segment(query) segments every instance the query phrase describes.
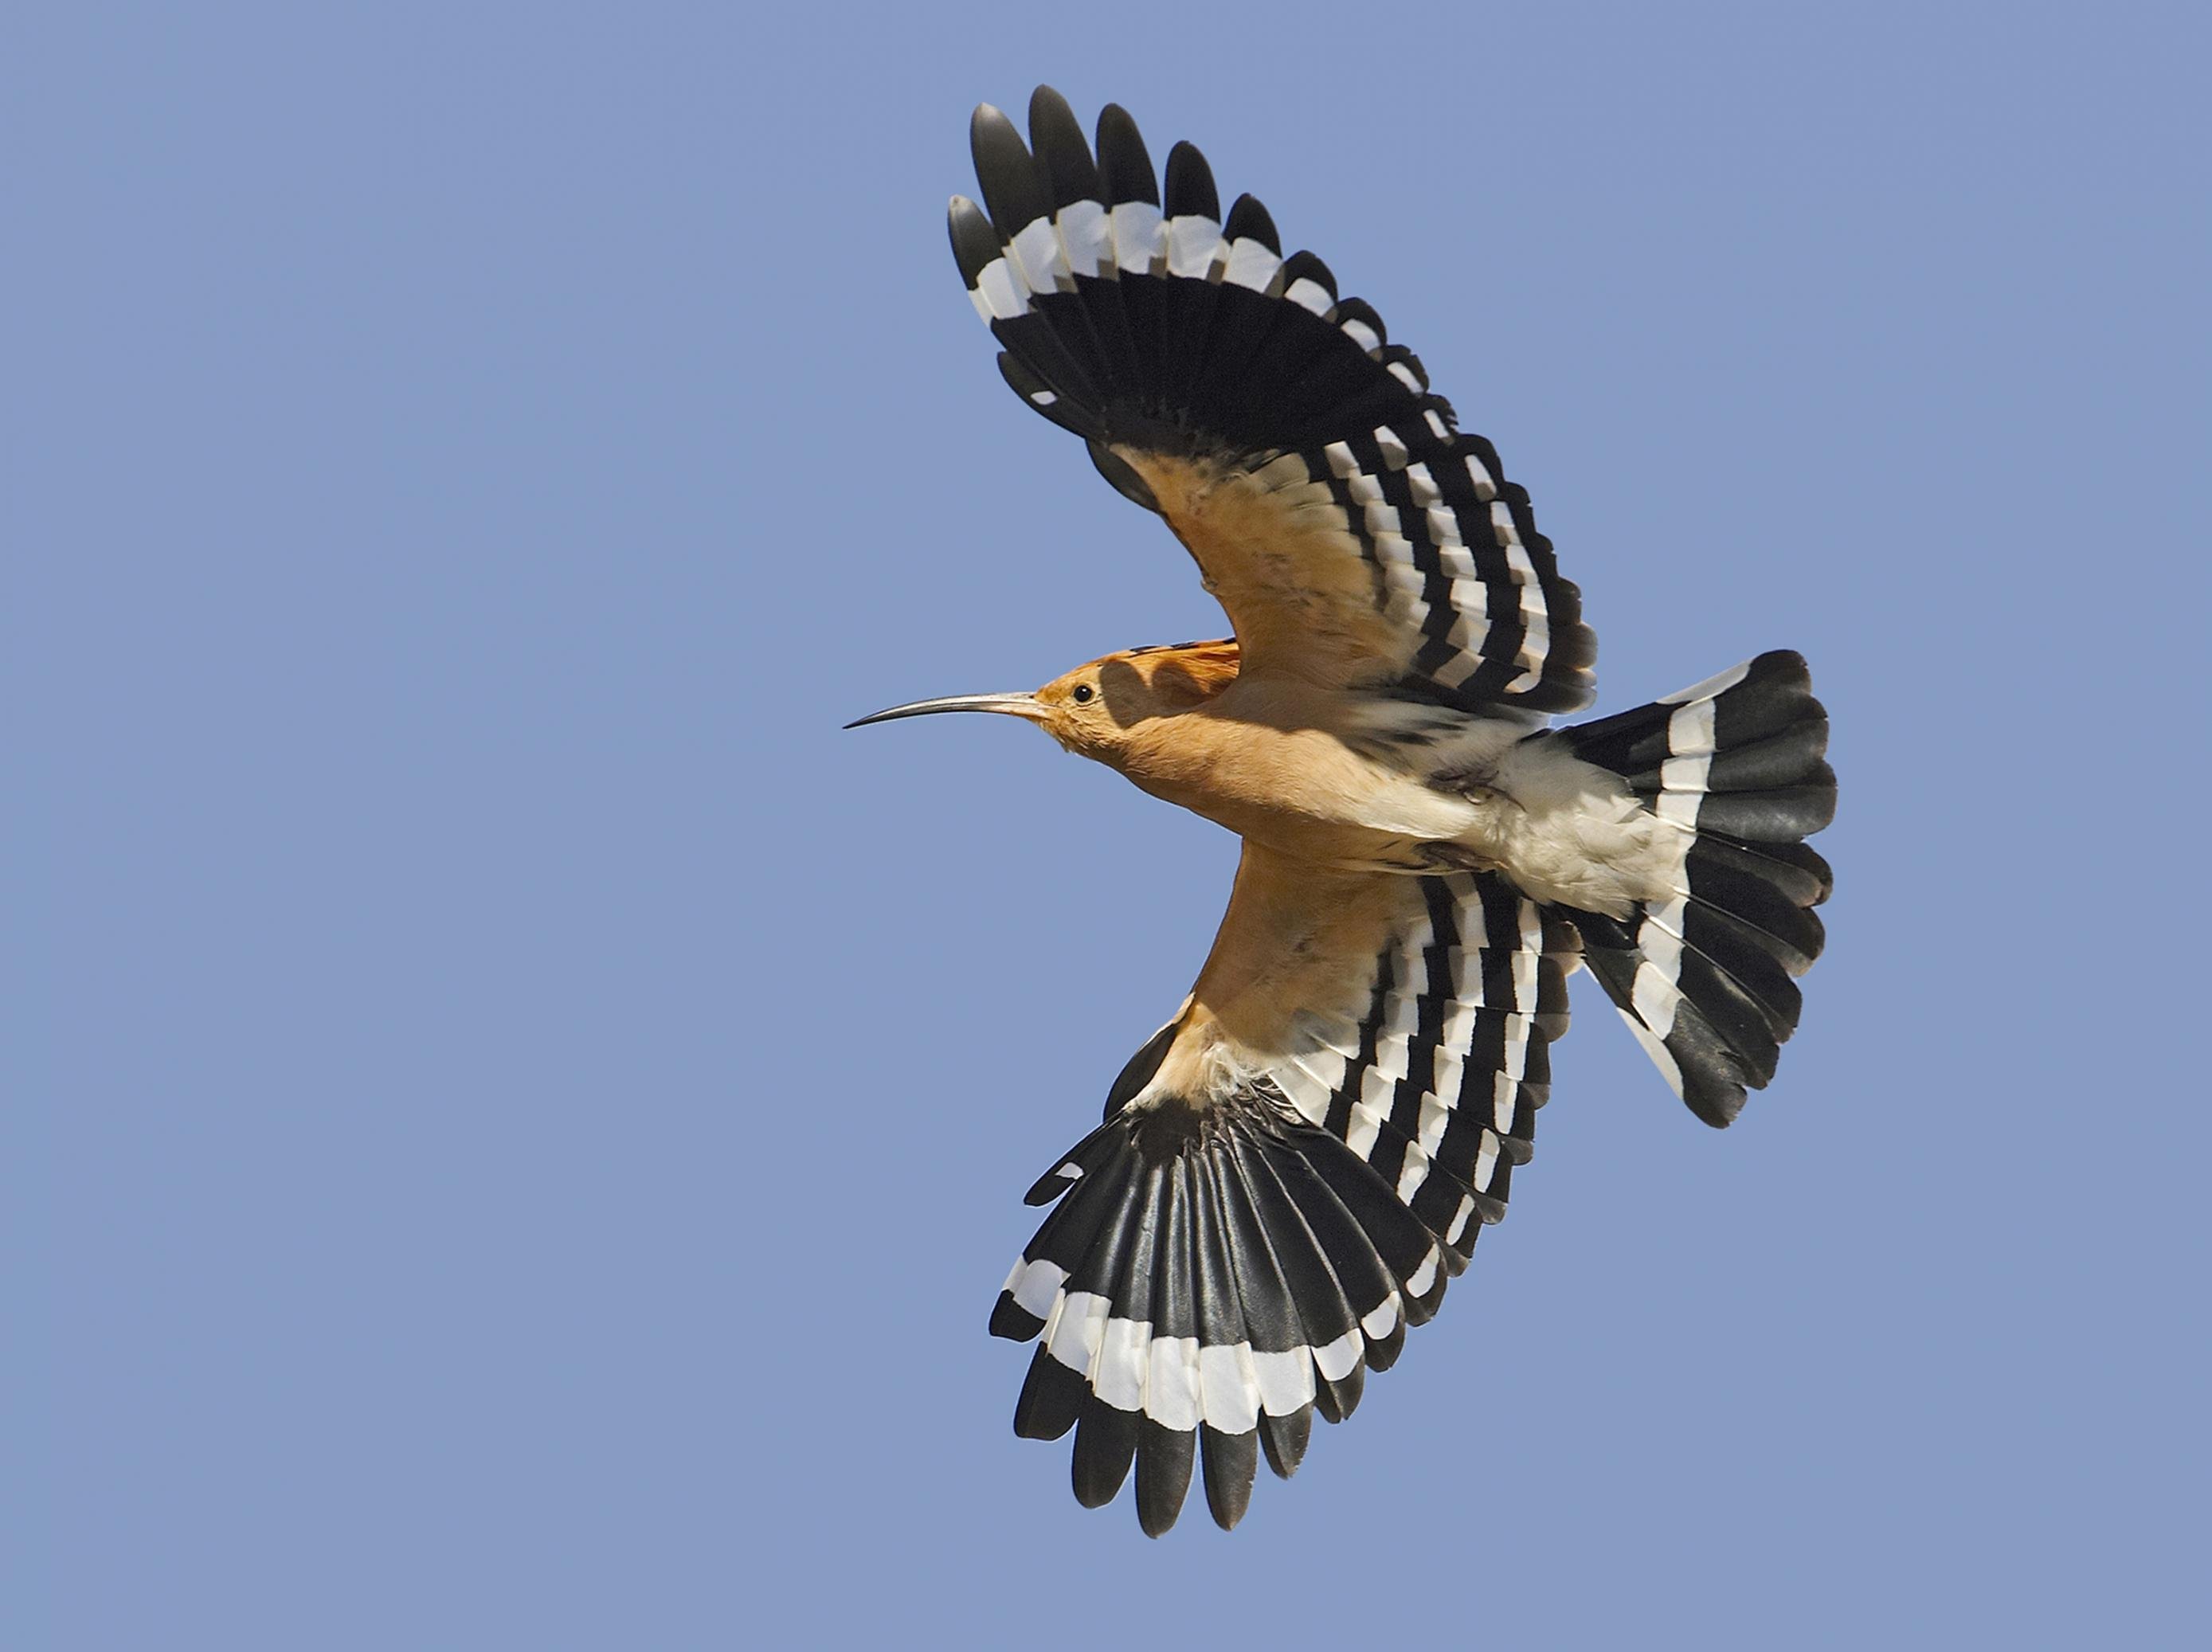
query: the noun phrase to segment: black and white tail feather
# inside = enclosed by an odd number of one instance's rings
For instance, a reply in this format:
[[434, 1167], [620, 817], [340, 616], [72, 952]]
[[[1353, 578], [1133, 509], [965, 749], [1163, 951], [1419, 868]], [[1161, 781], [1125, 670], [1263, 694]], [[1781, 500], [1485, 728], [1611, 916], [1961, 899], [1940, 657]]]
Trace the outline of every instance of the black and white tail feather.
[[1564, 741], [1575, 756], [1621, 775], [1650, 810], [1684, 835], [1681, 871], [1672, 898], [1638, 903], [1626, 918], [1571, 911], [1589, 967], [1674, 1090], [1707, 1124], [1727, 1126], [1743, 1107], [1747, 1088], [1762, 1088], [1775, 1074], [1779, 1047], [1796, 1030], [1802, 1000], [1795, 980], [1820, 956], [1826, 935], [1814, 908], [1827, 898], [1833, 884], [1826, 862], [1801, 840], [1831, 823], [1836, 806], [1836, 778], [1825, 759], [1828, 723], [1801, 655], [1773, 651], [1653, 704], [1539, 738]]

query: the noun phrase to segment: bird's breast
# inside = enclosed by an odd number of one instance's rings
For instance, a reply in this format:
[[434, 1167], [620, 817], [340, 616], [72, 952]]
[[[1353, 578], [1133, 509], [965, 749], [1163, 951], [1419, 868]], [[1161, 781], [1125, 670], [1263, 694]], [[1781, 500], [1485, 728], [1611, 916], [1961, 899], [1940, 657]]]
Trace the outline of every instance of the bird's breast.
[[1458, 836], [1468, 825], [1472, 810], [1465, 799], [1435, 789], [1371, 742], [1357, 738], [1349, 714], [1330, 719], [1307, 707], [1304, 719], [1279, 715], [1262, 720], [1212, 712], [1162, 720], [1132, 744], [1123, 770], [1139, 787], [1286, 855], [1325, 865], [1413, 872], [1434, 869], [1419, 846]]

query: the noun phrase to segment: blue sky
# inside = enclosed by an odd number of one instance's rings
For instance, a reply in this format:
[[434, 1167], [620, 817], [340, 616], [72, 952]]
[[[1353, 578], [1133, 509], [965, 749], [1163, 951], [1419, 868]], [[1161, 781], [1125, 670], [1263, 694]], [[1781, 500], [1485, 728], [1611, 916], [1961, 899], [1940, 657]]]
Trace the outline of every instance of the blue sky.
[[[7, 669], [14, 776], [7, 1220], [11, 1645], [240, 1649], [1218, 1643], [1746, 1647], [2176, 1644], [2202, 1582], [2205, 1085], [2192, 993], [2202, 774], [2207, 251], [2201, 17], [2184, 7], [1321, 7], [1061, 9], [675, 7], [30, 8], [5, 25]], [[1524, 484], [1601, 636], [1601, 710], [1640, 703], [1771, 646], [1803, 650], [1835, 722], [1832, 936], [1778, 1083], [1720, 1135], [1675, 1104], [1586, 981], [1513, 1213], [1361, 1409], [1225, 1538], [1194, 1510], [1164, 1542], [1069, 1498], [1065, 1451], [1011, 1436], [1024, 1353], [984, 1334], [992, 1296], [1036, 1218], [1018, 1202], [1194, 975], [1224, 901], [1235, 843], [999, 719], [838, 728], [898, 699], [1033, 685], [1097, 653], [1221, 629], [1180, 550], [1002, 388], [943, 240], [975, 101], [1019, 106], [1036, 81], [1134, 112], [1158, 154], [1185, 136], [1379, 310]]]

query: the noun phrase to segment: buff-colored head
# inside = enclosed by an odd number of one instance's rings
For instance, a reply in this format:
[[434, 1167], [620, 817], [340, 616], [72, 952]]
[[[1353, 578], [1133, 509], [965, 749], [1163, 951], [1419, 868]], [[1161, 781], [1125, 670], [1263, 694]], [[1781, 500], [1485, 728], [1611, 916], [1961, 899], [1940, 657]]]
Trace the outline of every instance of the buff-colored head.
[[1024, 718], [1037, 724], [1070, 751], [1115, 764], [1142, 724], [1196, 709], [1225, 689], [1237, 675], [1239, 654], [1234, 641], [1221, 641], [1142, 648], [1113, 653], [1080, 666], [1030, 693], [951, 696], [898, 706], [857, 720], [848, 727], [904, 717], [955, 711], [993, 712]]

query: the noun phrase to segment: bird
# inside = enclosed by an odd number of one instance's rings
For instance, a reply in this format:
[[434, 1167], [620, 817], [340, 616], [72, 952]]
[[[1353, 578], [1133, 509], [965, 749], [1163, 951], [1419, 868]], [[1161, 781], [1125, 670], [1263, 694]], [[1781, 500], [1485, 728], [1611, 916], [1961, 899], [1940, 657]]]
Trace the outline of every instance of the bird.
[[952, 197], [949, 239], [970, 301], [999, 343], [1001, 376], [1024, 404], [1083, 440], [1097, 471], [1186, 547], [1233, 635], [1109, 653], [1029, 692], [950, 695], [892, 707], [847, 726], [952, 712], [1009, 715], [1243, 840], [1225, 914], [1193, 986], [1109, 1087], [1103, 1117], [1025, 1195], [1051, 1207], [997, 1297], [989, 1330], [1036, 1344], [1014, 1412], [1018, 1435], [1073, 1441], [1073, 1490], [1088, 1508], [1112, 1503], [1132, 1474], [1139, 1525], [1156, 1538], [1174, 1526], [1196, 1475], [1222, 1528], [1246, 1514], [1261, 1461], [1287, 1479], [1308, 1452], [1314, 1416], [1343, 1421], [1501, 1217], [1550, 1088], [1549, 1048], [1568, 1025], [1567, 978], [1586, 969], [1692, 1114], [1721, 1127], [1770, 1079], [1802, 1011], [1797, 980], [1822, 951], [1831, 869], [1804, 841], [1834, 816], [1826, 714], [1798, 653], [1770, 651], [1679, 692], [1595, 721], [1555, 723], [1594, 701], [1595, 634], [1492, 443], [1464, 431], [1417, 357], [1309, 251], [1287, 255], [1267, 209], [1243, 194], [1224, 213], [1204, 155], [1181, 142], [1158, 173], [1133, 118], [1108, 104], [1090, 141], [1062, 95], [1039, 87], [1023, 134], [994, 106], [976, 109], [969, 136], [983, 203]]

